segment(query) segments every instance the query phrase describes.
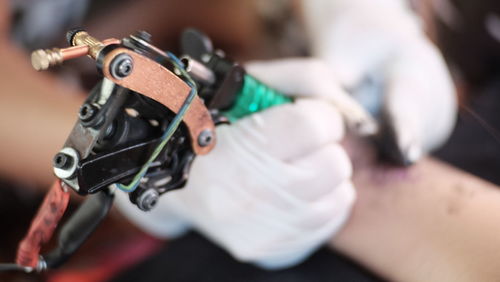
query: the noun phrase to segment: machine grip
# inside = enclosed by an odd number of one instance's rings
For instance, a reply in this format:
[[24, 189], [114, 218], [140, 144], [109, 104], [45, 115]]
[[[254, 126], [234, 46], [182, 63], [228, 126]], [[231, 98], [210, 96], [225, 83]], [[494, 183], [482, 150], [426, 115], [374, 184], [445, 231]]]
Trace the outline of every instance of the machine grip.
[[244, 81], [241, 90], [237, 93], [235, 102], [232, 108], [222, 113], [232, 122], [251, 114], [259, 112], [271, 107], [293, 102], [293, 99], [266, 85], [251, 76], [247, 74], [244, 77]]
[[45, 197], [35, 217], [32, 221], [30, 228], [26, 236], [20, 243], [17, 254], [16, 263], [21, 266], [35, 268], [38, 263], [41, 245], [49, 241], [57, 225], [64, 213], [68, 205], [70, 195], [61, 185], [61, 181], [57, 180], [53, 185]]

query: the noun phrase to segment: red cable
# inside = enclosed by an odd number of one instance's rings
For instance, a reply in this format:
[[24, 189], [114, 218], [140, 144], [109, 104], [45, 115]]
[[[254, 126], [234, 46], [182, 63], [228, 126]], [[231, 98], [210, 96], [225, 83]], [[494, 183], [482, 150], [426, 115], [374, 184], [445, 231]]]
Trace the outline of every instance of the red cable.
[[41, 245], [49, 241], [57, 225], [64, 213], [68, 205], [70, 194], [61, 185], [61, 181], [57, 180], [52, 186], [50, 190], [45, 197], [44, 200], [31, 224], [30, 228], [24, 239], [20, 242], [17, 253], [16, 262], [18, 265], [22, 266], [35, 268], [38, 263]]

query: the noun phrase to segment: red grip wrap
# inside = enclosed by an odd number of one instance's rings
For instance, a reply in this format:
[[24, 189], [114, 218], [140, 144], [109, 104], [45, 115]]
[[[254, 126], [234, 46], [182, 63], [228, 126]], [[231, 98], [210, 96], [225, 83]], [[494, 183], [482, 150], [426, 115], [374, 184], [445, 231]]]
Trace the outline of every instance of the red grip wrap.
[[17, 253], [16, 262], [18, 265], [35, 268], [38, 263], [41, 245], [49, 241], [57, 225], [64, 213], [68, 205], [70, 193], [61, 187], [61, 180], [57, 180], [52, 186], [50, 190], [45, 197], [44, 200], [31, 224], [29, 231], [19, 245]]

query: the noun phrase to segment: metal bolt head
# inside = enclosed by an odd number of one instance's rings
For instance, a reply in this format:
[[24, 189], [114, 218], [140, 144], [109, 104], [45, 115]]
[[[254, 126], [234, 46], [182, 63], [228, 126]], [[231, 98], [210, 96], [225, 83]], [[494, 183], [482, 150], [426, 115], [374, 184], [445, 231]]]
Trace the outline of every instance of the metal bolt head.
[[150, 188], [145, 191], [141, 194], [137, 200], [137, 205], [141, 210], [146, 211], [150, 211], [157, 203], [159, 198], [159, 194], [157, 190]]
[[119, 75], [124, 76], [128, 76], [132, 70], [132, 64], [131, 60], [125, 59], [127, 60], [122, 61], [118, 66], [118, 71]]
[[79, 161], [79, 157], [78, 152], [74, 149], [70, 147], [65, 147], [56, 155], [53, 162], [53, 166], [54, 172], [57, 177], [61, 179], [69, 179], [73, 176], [76, 171], [76, 168]]
[[62, 169], [66, 169], [70, 168], [73, 164], [74, 162], [73, 158], [70, 155], [60, 152], [56, 154], [53, 160], [53, 166], [56, 168]]
[[97, 108], [90, 104], [86, 103], [82, 105], [79, 112], [79, 117], [84, 123], [93, 119], [97, 112]]
[[214, 134], [212, 130], [206, 129], [207, 130], [203, 130], [198, 137], [198, 143], [201, 147], [205, 147], [209, 145], [213, 142], [214, 138]]
[[121, 54], [114, 58], [110, 65], [110, 71], [112, 76], [117, 79], [122, 79], [126, 77], [132, 73], [133, 67], [133, 59], [127, 54]]

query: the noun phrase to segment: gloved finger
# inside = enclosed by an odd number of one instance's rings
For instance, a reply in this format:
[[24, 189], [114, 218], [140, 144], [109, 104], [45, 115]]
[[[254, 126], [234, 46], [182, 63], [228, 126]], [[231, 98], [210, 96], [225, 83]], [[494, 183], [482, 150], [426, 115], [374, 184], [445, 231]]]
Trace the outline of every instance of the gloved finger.
[[[391, 41], [386, 39], [387, 36], [382, 32], [383, 28], [378, 21], [371, 20], [373, 17], [372, 13], [378, 13], [373, 11], [355, 10], [350, 9], [338, 14], [333, 18], [329, 17], [320, 19], [309, 14], [309, 30], [312, 35], [313, 54], [323, 59], [328, 63], [332, 70], [332, 74], [343, 88], [350, 90], [354, 89], [361, 84], [368, 74], [377, 69], [390, 54], [392, 50]], [[310, 3], [310, 8], [321, 9], [317, 3]], [[359, 18], [363, 20], [352, 20]]]
[[[351, 202], [349, 198], [339, 197], [335, 190], [344, 182], [349, 180], [352, 174], [352, 169], [350, 161], [346, 153], [339, 144], [329, 144], [305, 156], [283, 165], [291, 167], [285, 169], [289, 170], [291, 181], [282, 185], [254, 185], [244, 188], [242, 192], [248, 194], [242, 196], [249, 199], [254, 197], [260, 208], [252, 212], [254, 216], [261, 216], [276, 222], [280, 222], [286, 226], [306, 225], [312, 228], [323, 225], [325, 221], [329, 221], [338, 205], [343, 206]], [[242, 190], [241, 186], [232, 188]]]
[[427, 152], [441, 145], [447, 138], [451, 132], [455, 121], [457, 104], [454, 87], [444, 62], [435, 47], [423, 41], [421, 44], [415, 43], [404, 50], [393, 63], [389, 65], [386, 83], [387, 91], [384, 101], [384, 110], [394, 131], [396, 143], [400, 151], [411, 161], [416, 161], [422, 153]]
[[330, 65], [335, 76], [342, 86], [350, 90], [361, 84], [366, 77], [374, 72], [381, 72], [385, 62], [393, 56], [395, 50], [401, 47], [401, 42], [421, 34], [421, 28], [418, 20], [404, 1], [382, 1], [348, 0], [335, 1], [327, 0], [319, 0], [315, 1], [304, 1], [304, 11], [306, 27], [310, 35], [313, 54], [325, 60]]
[[[263, 267], [270, 269], [275, 269], [300, 262], [317, 249], [325, 241], [333, 236], [340, 230], [347, 220], [355, 199], [355, 191], [351, 182], [347, 180], [334, 190], [330, 203], [330, 208], [321, 217], [325, 219], [319, 222], [312, 216], [307, 220], [318, 222], [312, 227], [288, 223], [294, 215], [290, 215], [286, 218], [269, 217], [272, 213], [250, 214], [246, 215], [247, 224], [237, 223], [238, 227], [231, 228], [231, 234], [215, 234], [215, 240], [220, 241], [231, 254], [241, 260], [254, 262]], [[252, 231], [248, 230], [248, 224], [252, 224]], [[287, 220], [285, 222], [279, 220]]]
[[[212, 209], [203, 209], [203, 213], [198, 214], [199, 210], [191, 208], [193, 212], [197, 213], [193, 218], [194, 225], [206, 235], [221, 245], [235, 257], [240, 260], [254, 262], [266, 268], [277, 268], [301, 261], [339, 230], [346, 221], [355, 198], [355, 191], [351, 183], [347, 180], [334, 190], [331, 196], [328, 209], [325, 208], [320, 221], [315, 219], [314, 216], [303, 218], [298, 225], [294, 223], [294, 217], [298, 215], [294, 209], [290, 209], [280, 217], [277, 217], [272, 206], [264, 205], [260, 202], [249, 203], [237, 201], [226, 202], [218, 200], [218, 206], [224, 206], [226, 211], [215, 218]], [[309, 225], [301, 226], [303, 222], [315, 221], [314, 228]]]
[[[292, 104], [288, 104], [273, 108], [240, 120], [231, 125], [231, 135], [238, 136], [238, 141], [242, 148], [246, 148], [249, 152], [262, 152], [283, 161], [293, 160], [329, 143], [340, 141], [344, 134], [344, 128], [342, 124], [341, 118], [337, 110], [329, 104], [321, 101], [306, 99], [300, 99]], [[224, 142], [223, 138], [219, 138], [220, 142]]]
[[[318, 240], [318, 236], [323, 236], [327, 233], [332, 236], [332, 230], [340, 230], [340, 225], [344, 222], [355, 199], [355, 191], [350, 180], [352, 173], [352, 167], [346, 152], [337, 144], [330, 144], [304, 157], [293, 162], [293, 166], [297, 167], [302, 173], [302, 177], [295, 179], [292, 185], [285, 187], [272, 187], [276, 190], [281, 188], [285, 191], [278, 191], [273, 198], [272, 205], [260, 214], [261, 217], [271, 218], [273, 222], [280, 222], [275, 228], [279, 229], [279, 225], [283, 225], [283, 228], [288, 228], [286, 234], [296, 234], [287, 238], [301, 238], [295, 243], [288, 241], [285, 245], [300, 248]], [[277, 253], [278, 245], [269, 248], [270, 253]], [[312, 241], [305, 240], [304, 236], [308, 238]], [[309, 232], [306, 236], [303, 232]], [[279, 240], [286, 240], [284, 237]]]
[[[272, 210], [262, 214], [261, 216], [272, 217], [275, 222], [279, 222], [287, 226], [293, 226], [297, 229], [293, 231], [288, 231], [288, 234], [292, 234], [306, 230], [320, 230], [325, 226], [329, 225], [332, 220], [338, 220], [343, 223], [342, 215], [353, 204], [355, 196], [355, 192], [352, 186], [349, 186], [352, 191], [345, 191], [346, 182], [350, 182], [350, 178], [352, 174], [352, 167], [349, 159], [343, 148], [337, 144], [330, 144], [302, 158], [293, 161], [292, 165], [301, 171], [302, 175], [294, 180], [292, 184], [285, 187], [273, 186], [275, 194], [273, 195]], [[296, 237], [301, 237], [298, 233]]]
[[306, 203], [316, 203], [327, 197], [332, 191], [336, 187], [346, 180], [350, 178], [352, 174], [352, 168], [350, 160], [345, 151], [339, 144], [329, 144], [305, 156], [294, 160], [290, 164], [309, 174], [308, 177], [302, 177], [299, 181], [295, 181], [290, 187], [286, 187], [288, 192], [298, 199]]
[[[291, 236], [277, 238], [269, 244], [263, 247], [259, 251], [260, 263], [268, 268], [274, 268], [279, 267], [276, 262], [285, 262], [290, 259], [300, 260], [301, 257], [305, 257], [317, 248], [321, 243], [335, 235], [342, 227], [346, 222], [356, 198], [356, 192], [351, 180], [346, 180], [339, 185], [334, 191], [331, 198], [343, 199], [341, 200], [329, 201], [331, 206], [328, 211], [320, 216], [324, 218], [319, 224], [319, 219], [312, 217], [308, 218], [309, 222], [303, 221], [304, 225], [296, 225], [296, 232], [287, 233]], [[311, 227], [310, 221], [318, 221]]]
[[310, 58], [295, 58], [291, 59], [276, 60], [272, 62], [251, 62], [246, 65], [247, 71], [261, 81], [291, 96], [306, 97], [311, 97], [324, 99], [334, 104], [343, 116], [346, 122], [349, 127], [362, 135], [367, 135], [375, 133], [377, 127], [375, 122], [367, 112], [339, 86], [331, 69], [321, 60]]
[[[228, 216], [233, 217], [239, 212], [248, 213], [244, 217], [251, 217], [260, 218], [259, 221], [268, 220], [272, 222], [281, 222], [284, 226], [295, 225], [299, 222], [310, 222], [309, 218], [322, 218], [314, 222], [320, 224], [323, 217], [318, 217], [317, 214], [328, 214], [328, 219], [335, 207], [332, 203], [345, 201], [345, 199], [335, 196], [336, 187], [350, 178], [352, 170], [349, 160], [344, 150], [337, 144], [329, 144], [301, 158], [286, 163], [273, 158], [268, 158], [266, 153], [259, 152], [252, 156], [244, 157], [245, 163], [240, 165], [238, 160], [227, 159], [225, 171], [228, 175], [235, 175], [239, 173], [232, 168], [244, 165], [245, 169], [238, 172], [244, 177], [247, 168], [260, 170], [259, 179], [246, 179], [238, 186], [230, 185], [224, 190], [212, 186], [209, 182], [221, 182], [220, 176], [212, 179], [212, 175], [199, 175], [210, 168], [216, 160], [212, 158], [217, 152], [210, 156], [199, 158], [193, 165], [193, 175], [189, 183], [191, 189], [172, 193], [169, 198], [190, 198], [188, 205], [192, 204], [192, 198], [195, 194], [197, 199], [201, 194], [203, 201], [199, 203], [205, 212], [203, 216], [222, 219]], [[231, 148], [226, 147], [226, 151], [229, 157], [239, 152], [228, 152]], [[275, 175], [287, 175], [286, 179]], [[242, 210], [241, 206], [250, 207]], [[200, 176], [203, 181], [197, 182]]]

